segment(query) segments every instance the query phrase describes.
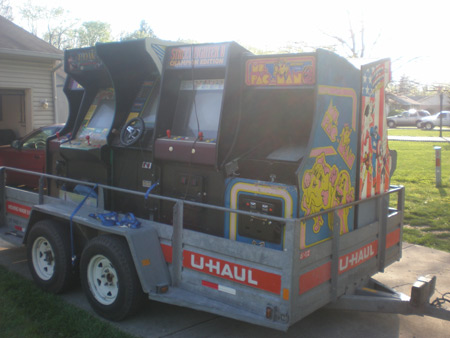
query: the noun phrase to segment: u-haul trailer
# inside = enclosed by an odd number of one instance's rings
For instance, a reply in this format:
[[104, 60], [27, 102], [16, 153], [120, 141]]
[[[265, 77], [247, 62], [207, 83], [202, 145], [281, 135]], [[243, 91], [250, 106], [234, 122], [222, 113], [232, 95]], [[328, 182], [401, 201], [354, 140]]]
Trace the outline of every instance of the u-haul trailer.
[[[421, 286], [413, 288], [413, 298], [405, 297], [373, 281], [370, 277], [401, 258], [404, 196], [404, 187], [393, 187], [387, 192], [370, 198], [378, 207], [377, 221], [341, 236], [335, 229], [331, 239], [304, 250], [300, 249], [301, 223], [321, 214], [316, 214], [300, 219], [284, 219], [268, 216], [272, 220], [286, 223], [286, 240], [284, 250], [275, 250], [183, 229], [183, 211], [185, 206], [199, 206], [197, 202], [174, 200], [173, 226], [139, 218], [141, 225], [137, 228], [104, 225], [88, 215], [105, 211], [100, 207], [83, 206], [76, 213], [77, 203], [45, 195], [43, 188], [41, 193], [28, 192], [9, 187], [1, 187], [1, 197], [4, 207], [1, 216], [7, 228], [1, 232], [15, 232], [16, 236], [2, 236], [18, 244], [26, 243], [30, 269], [38, 286], [52, 292], [62, 292], [72, 285], [74, 275], [71, 267], [80, 265], [84, 290], [90, 303], [99, 314], [113, 320], [119, 320], [139, 309], [142, 293], [152, 300], [183, 306], [281, 330], [285, 330], [304, 317], [327, 304], [332, 308], [411, 314], [424, 314], [450, 320], [450, 314], [444, 310], [433, 308], [427, 303], [434, 290], [433, 281], [421, 281]], [[226, 213], [256, 216], [249, 212], [202, 205]], [[145, 199], [145, 194], [100, 185], [99, 189], [111, 189]], [[342, 208], [358, 206], [358, 201], [325, 211], [337, 215]], [[387, 208], [388, 200], [395, 203], [395, 207]], [[147, 198], [172, 199], [151, 195]], [[7, 170], [16, 170], [2, 167], [1, 176]], [[69, 238], [78, 238], [71, 246]]]
[[[286, 224], [286, 242], [283, 250], [275, 250], [183, 229], [182, 218], [185, 206], [199, 206], [225, 213], [256, 216], [252, 213], [152, 195], [148, 198], [172, 200], [175, 204], [173, 226], [139, 218], [140, 228], [105, 225], [88, 215], [106, 212], [103, 208], [85, 205], [76, 212], [77, 203], [45, 195], [43, 188], [41, 194], [2, 186], [1, 197], [4, 206], [1, 217], [8, 233], [14, 231], [18, 236], [6, 236], [9, 240], [26, 243], [30, 269], [38, 285], [51, 292], [62, 292], [72, 284], [74, 275], [71, 267], [80, 265], [81, 280], [90, 303], [98, 313], [109, 319], [118, 320], [137, 310], [143, 291], [149, 299], [192, 308], [268, 327], [284, 330], [305, 316], [345, 295], [353, 295], [356, 290], [367, 285], [371, 276], [400, 258], [404, 189], [399, 187], [371, 198], [380, 207], [377, 221], [341, 236], [335, 230], [331, 239], [304, 250], [300, 249], [301, 223], [321, 214], [316, 214], [300, 219], [284, 219], [267, 215], [268, 219]], [[98, 188], [115, 190], [145, 198], [145, 194], [106, 186]], [[337, 215], [343, 208], [358, 206], [358, 201], [325, 212]], [[386, 209], [388, 198], [397, 200], [397, 208]], [[2, 175], [8, 170], [16, 169], [1, 168]]]
[[[343, 59], [328, 51], [302, 54], [255, 56], [235, 43], [168, 46], [144, 40], [126, 44], [101, 44], [94, 48], [65, 52], [71, 74], [67, 88], [69, 103], [76, 116], [69, 117], [71, 133], [49, 141], [49, 173], [42, 175], [40, 192], [30, 192], [1, 185], [2, 230], [21, 236], [26, 245], [30, 269], [36, 283], [46, 290], [57, 293], [69, 288], [79, 273], [85, 294], [93, 308], [105, 318], [120, 320], [137, 310], [144, 294], [150, 299], [197, 309], [282, 330], [314, 311], [330, 303], [347, 308], [369, 309], [359, 294], [371, 283], [373, 275], [401, 257], [404, 193], [403, 187], [391, 188], [389, 180], [395, 165], [395, 156], [388, 150], [384, 111], [384, 89], [390, 78], [389, 60], [384, 60], [356, 69]], [[424, 283], [412, 299], [422, 308], [433, 283]], [[123, 62], [115, 62], [125, 56], [133, 72], [127, 72]], [[45, 179], [50, 180], [51, 195], [45, 193]], [[96, 158], [94, 170], [88, 166], [92, 155]], [[102, 53], [111, 48], [115, 53]]]

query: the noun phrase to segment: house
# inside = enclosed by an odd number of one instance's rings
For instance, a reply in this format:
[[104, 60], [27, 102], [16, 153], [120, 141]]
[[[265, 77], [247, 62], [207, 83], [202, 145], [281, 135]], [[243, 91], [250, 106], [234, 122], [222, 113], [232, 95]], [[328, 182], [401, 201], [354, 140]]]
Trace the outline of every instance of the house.
[[427, 110], [432, 114], [434, 114], [442, 110], [446, 110], [450, 110], [450, 98], [447, 93], [444, 93], [442, 99], [443, 97], [442, 104], [442, 109], [441, 108], [440, 95], [438, 94], [431, 96], [426, 97], [420, 100], [421, 109]]
[[390, 111], [399, 110], [406, 110], [404, 111], [411, 109], [421, 109], [421, 103], [411, 98], [404, 96], [395, 95], [387, 92], [386, 97], [387, 108], [388, 114]]
[[18, 138], [39, 127], [56, 123], [65, 123], [68, 113], [67, 102], [62, 90], [65, 75], [63, 71], [63, 52], [28, 32], [0, 15], [0, 129], [12, 129]]

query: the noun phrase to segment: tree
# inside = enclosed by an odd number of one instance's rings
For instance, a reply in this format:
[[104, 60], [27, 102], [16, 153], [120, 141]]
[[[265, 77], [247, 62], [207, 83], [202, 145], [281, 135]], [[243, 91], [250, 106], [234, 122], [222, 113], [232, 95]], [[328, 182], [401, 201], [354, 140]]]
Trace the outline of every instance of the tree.
[[42, 21], [47, 15], [48, 9], [43, 6], [33, 6], [29, 0], [24, 6], [20, 8], [20, 12], [22, 17], [27, 20], [28, 24], [28, 29], [33, 35], [38, 36], [38, 30], [41, 19]]
[[78, 40], [77, 47], [85, 47], [94, 46], [98, 42], [106, 42], [111, 41], [111, 29], [109, 24], [104, 22], [96, 21], [90, 21], [88, 22], [84, 22], [80, 28], [77, 31]]
[[9, 0], [0, 0], [0, 15], [11, 21], [13, 20], [12, 8], [9, 3]]
[[[26, 5], [20, 8], [21, 16], [27, 20], [31, 33], [42, 38], [49, 43], [59, 49], [94, 46], [97, 42], [106, 42], [111, 40], [111, 29], [109, 24], [97, 21], [85, 22], [78, 28], [74, 28], [79, 24], [79, 20], [71, 16], [69, 12], [60, 7], [56, 8], [49, 8], [42, 6], [33, 6], [29, 0]], [[46, 31], [43, 35], [38, 34], [41, 29], [46, 26]]]
[[72, 18], [67, 11], [60, 7], [59, 8], [51, 9], [46, 11], [47, 32], [44, 34], [43, 39], [55, 47], [61, 50], [74, 47], [76, 40], [76, 31], [74, 27], [78, 22], [78, 20]]
[[406, 75], [402, 75], [399, 81], [393, 81], [388, 84], [387, 91], [392, 94], [400, 96], [405, 96], [409, 97], [414, 96], [426, 96], [431, 94], [427, 87], [420, 84], [412, 80]]
[[[60, 49], [70, 48], [74, 46], [74, 27], [78, 22], [78, 20], [71, 17], [70, 13], [61, 7], [55, 8], [50, 8], [42, 6], [32, 6], [30, 1], [25, 6], [21, 7], [20, 10], [22, 17], [28, 21], [29, 28], [32, 34], [39, 36], [52, 45], [57, 48]], [[39, 34], [39, 30], [41, 30], [46, 26], [46, 32], [42, 34]]]
[[157, 36], [156, 36], [151, 28], [145, 20], [140, 21], [140, 25], [139, 29], [131, 33], [124, 35], [121, 36], [121, 40], [123, 41], [127, 40], [140, 39], [148, 37], [157, 38]]
[[[337, 46], [332, 46], [332, 49], [341, 49], [343, 53], [345, 53], [347, 57], [352, 58], [363, 58], [366, 56], [367, 48], [367, 39], [364, 20], [360, 20], [359, 29], [354, 28], [355, 25], [348, 15], [348, 36], [342, 37], [344, 36], [324, 33], [337, 42]], [[380, 32], [370, 47], [373, 48], [377, 43], [381, 35]]]

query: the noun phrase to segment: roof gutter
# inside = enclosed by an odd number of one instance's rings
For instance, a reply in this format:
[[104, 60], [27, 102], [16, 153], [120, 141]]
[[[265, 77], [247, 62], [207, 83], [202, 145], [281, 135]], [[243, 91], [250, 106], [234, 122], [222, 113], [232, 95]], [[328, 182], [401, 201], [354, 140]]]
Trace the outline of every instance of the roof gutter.
[[19, 57], [26, 59], [33, 58], [33, 59], [52, 60], [63, 60], [64, 56], [63, 52], [59, 53], [48, 53], [29, 51], [4, 48], [0, 48], [0, 56], [8, 56], [16, 58]]
[[[60, 123], [58, 114], [57, 113], [58, 108], [57, 105], [58, 99], [57, 90], [56, 75], [56, 71], [63, 66], [64, 62], [61, 60], [59, 60], [59, 64], [53, 67], [51, 71], [52, 75], [52, 83], [53, 99], [54, 115], [54, 119], [55, 123]], [[54, 62], [58, 62], [58, 60]]]

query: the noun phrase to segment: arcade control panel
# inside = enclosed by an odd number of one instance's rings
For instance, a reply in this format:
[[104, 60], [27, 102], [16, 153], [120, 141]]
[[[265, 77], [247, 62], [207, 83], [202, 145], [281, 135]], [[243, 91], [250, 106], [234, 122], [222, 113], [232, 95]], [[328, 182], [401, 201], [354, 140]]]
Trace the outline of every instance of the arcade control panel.
[[201, 133], [201, 131], [197, 137], [178, 136], [172, 136], [170, 130], [167, 130], [167, 136], [156, 140], [155, 145], [155, 157], [162, 160], [166, 160], [179, 161], [187, 163], [191, 163], [209, 165], [214, 165], [216, 158], [216, 139], [204, 139]]

